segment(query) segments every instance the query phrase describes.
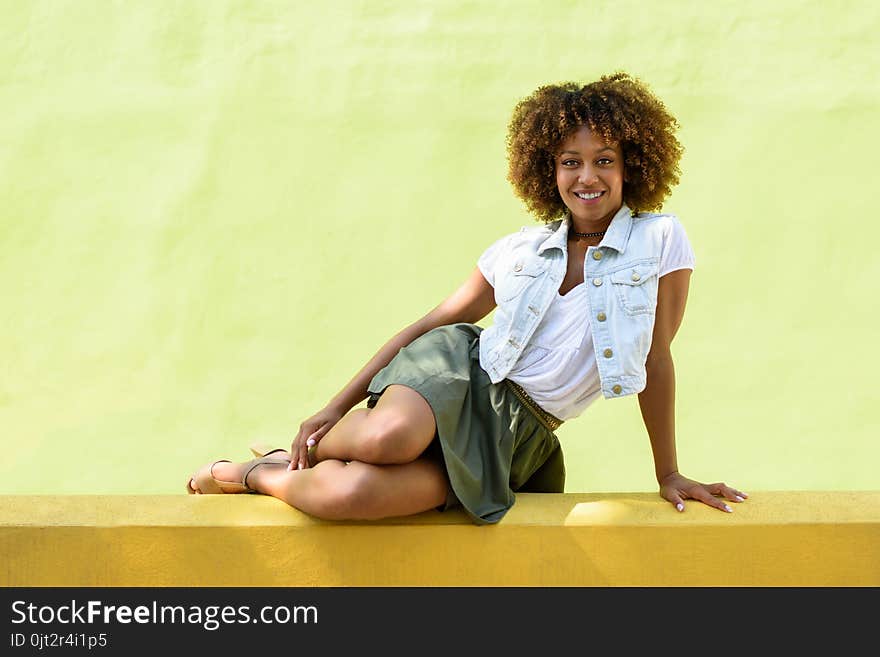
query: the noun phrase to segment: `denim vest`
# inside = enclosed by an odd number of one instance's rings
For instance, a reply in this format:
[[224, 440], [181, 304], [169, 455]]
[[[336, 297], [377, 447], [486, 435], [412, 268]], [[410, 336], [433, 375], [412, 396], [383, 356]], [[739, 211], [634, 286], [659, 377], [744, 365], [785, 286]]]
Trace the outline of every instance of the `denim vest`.
[[[587, 304], [583, 311], [588, 313], [603, 397], [612, 398], [641, 392], [645, 388], [647, 379], [645, 364], [651, 346], [658, 290], [658, 274], [664, 231], [675, 217], [667, 214], [640, 213], [634, 216], [624, 204], [614, 217], [599, 245], [588, 247], [584, 263], [584, 279], [587, 290]], [[482, 332], [480, 339], [480, 361], [493, 383], [501, 382], [511, 370], [553, 301], [567, 270], [567, 243], [569, 220], [567, 216], [546, 226], [525, 227], [508, 238], [495, 267], [495, 298], [497, 305], [493, 324]]]

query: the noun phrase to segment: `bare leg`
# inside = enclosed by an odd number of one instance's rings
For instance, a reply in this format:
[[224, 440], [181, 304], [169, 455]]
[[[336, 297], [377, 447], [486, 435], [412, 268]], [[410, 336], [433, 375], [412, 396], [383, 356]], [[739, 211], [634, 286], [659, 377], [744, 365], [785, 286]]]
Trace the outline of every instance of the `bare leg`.
[[353, 461], [347, 464], [337, 460], [324, 461], [307, 470], [287, 472], [284, 468], [256, 468], [256, 476], [251, 483], [258, 491], [279, 498], [299, 509], [316, 516], [329, 519], [377, 519], [386, 517], [411, 515], [437, 507], [446, 500], [448, 480], [444, 469], [436, 462], [426, 459], [418, 459], [408, 464], [375, 465]]
[[[248, 476], [247, 485], [261, 493], [275, 497], [313, 516], [328, 519], [377, 519], [386, 517], [410, 515], [438, 507], [446, 500], [448, 481], [444, 467], [432, 460], [422, 458], [406, 464], [373, 465], [354, 461], [348, 464], [333, 459], [324, 461], [309, 469], [288, 471], [284, 465], [264, 464], [252, 470]], [[220, 480], [240, 481], [245, 464], [219, 463], [214, 468], [214, 477]]]
[[411, 462], [420, 456], [436, 435], [436, 424], [431, 407], [421, 394], [408, 387], [396, 384], [388, 386], [373, 409], [357, 409], [348, 413], [324, 435], [313, 450], [313, 460], [318, 461], [333, 459], [348, 461], [353, 460], [375, 464], [399, 464]]
[[[264, 464], [252, 470], [248, 477], [247, 485], [262, 493], [276, 497], [309, 514], [328, 519], [369, 519], [413, 514], [437, 507], [446, 500], [448, 481], [444, 466], [434, 461], [419, 457], [435, 436], [436, 425], [430, 405], [417, 391], [402, 385], [390, 385], [373, 409], [357, 409], [346, 414], [319, 442], [312, 454], [313, 467], [303, 470], [288, 471], [284, 465]], [[244, 473], [244, 463], [216, 463], [212, 471], [216, 480], [238, 482]], [[272, 457], [283, 457], [280, 452]]]

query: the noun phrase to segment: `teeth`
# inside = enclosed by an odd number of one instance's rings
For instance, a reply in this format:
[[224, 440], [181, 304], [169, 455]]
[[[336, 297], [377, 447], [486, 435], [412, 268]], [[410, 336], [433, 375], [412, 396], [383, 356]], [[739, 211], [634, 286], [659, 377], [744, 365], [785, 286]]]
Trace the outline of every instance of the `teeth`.
[[575, 193], [578, 197], [585, 200], [589, 200], [597, 198], [601, 195], [602, 192], [596, 192], [592, 193]]

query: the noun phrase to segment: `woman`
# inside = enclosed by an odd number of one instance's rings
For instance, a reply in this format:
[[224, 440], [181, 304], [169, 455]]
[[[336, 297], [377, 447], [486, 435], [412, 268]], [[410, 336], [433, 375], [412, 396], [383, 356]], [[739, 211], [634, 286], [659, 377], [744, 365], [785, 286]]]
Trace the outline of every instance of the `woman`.
[[[725, 500], [742, 502], [748, 495], [722, 483], [702, 484], [678, 473], [675, 445], [674, 404], [675, 378], [670, 346], [683, 318], [694, 255], [680, 222], [672, 215], [654, 214], [678, 180], [681, 147], [674, 134], [679, 124], [643, 83], [621, 72], [584, 86], [571, 83], [542, 86], [516, 106], [508, 131], [509, 179], [519, 197], [544, 226], [526, 227], [495, 242], [483, 253], [470, 277], [444, 302], [393, 337], [323, 409], [302, 423], [289, 450], [254, 451], [261, 457], [240, 465], [223, 460], [205, 466], [186, 484], [190, 493], [258, 492], [276, 497], [314, 516], [331, 519], [375, 519], [461, 505], [476, 524], [498, 522], [515, 501], [514, 491], [563, 492], [564, 464], [555, 431], [562, 422], [579, 416], [600, 394], [610, 399], [636, 393], [652, 448], [660, 495], [682, 512], [687, 498], [730, 512]], [[475, 324], [497, 307], [493, 325], [484, 330]], [[367, 397], [367, 408], [351, 409]]]

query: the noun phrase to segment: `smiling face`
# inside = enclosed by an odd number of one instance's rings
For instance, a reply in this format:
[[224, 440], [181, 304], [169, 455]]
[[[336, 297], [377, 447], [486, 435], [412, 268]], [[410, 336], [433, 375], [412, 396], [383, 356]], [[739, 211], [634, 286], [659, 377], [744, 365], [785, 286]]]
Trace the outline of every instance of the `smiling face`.
[[555, 161], [557, 187], [562, 200], [571, 212], [575, 230], [586, 232], [604, 229], [623, 204], [622, 193], [624, 178], [623, 154], [619, 144], [606, 142], [590, 130], [588, 126], [582, 126], [560, 144]]

